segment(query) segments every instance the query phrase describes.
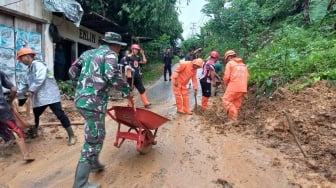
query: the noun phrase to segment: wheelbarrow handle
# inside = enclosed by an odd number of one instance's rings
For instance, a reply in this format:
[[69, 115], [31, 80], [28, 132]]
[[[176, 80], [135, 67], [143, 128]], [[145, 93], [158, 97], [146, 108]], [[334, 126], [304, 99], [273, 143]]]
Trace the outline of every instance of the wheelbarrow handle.
[[117, 121], [117, 118], [116, 117], [111, 111], [115, 110], [115, 106], [113, 106], [107, 110], [107, 112], [112, 119], [116, 121]]

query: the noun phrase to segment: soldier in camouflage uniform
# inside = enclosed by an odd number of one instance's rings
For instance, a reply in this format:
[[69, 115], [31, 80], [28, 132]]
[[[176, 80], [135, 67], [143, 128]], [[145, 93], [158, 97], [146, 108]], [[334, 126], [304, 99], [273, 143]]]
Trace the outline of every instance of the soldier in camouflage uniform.
[[[85, 128], [85, 142], [82, 147], [81, 154], [77, 167], [75, 177], [74, 188], [81, 187], [99, 187], [99, 185], [88, 183], [88, 179], [90, 171], [100, 171], [106, 167], [99, 162], [99, 155], [102, 149], [105, 136], [105, 117], [108, 100], [108, 92], [113, 86], [131, 101], [133, 100], [133, 95], [127, 82], [122, 78], [121, 73], [117, 68], [118, 60], [118, 54], [122, 45], [124, 46], [127, 44], [121, 42], [121, 37], [119, 34], [111, 32], [107, 32], [102, 40], [102, 44], [99, 48], [90, 50], [83, 53], [79, 58], [76, 66], [81, 67], [76, 90], [75, 99], [75, 105], [79, 112], [86, 119]], [[71, 70], [69, 70], [70, 75], [71, 77]]]

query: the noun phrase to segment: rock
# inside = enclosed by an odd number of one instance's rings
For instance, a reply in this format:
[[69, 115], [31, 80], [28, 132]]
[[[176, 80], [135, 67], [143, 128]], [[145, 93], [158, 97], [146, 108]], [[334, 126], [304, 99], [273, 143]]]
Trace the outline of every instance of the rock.
[[311, 181], [314, 180], [315, 180], [321, 177], [320, 176], [318, 173], [310, 173], [308, 174], [307, 175], [307, 179]]
[[332, 123], [331, 126], [332, 129], [336, 129], [336, 123]]
[[307, 166], [312, 169], [315, 170], [319, 169], [318, 168], [318, 165], [316, 161], [311, 159], [310, 159], [306, 161]]

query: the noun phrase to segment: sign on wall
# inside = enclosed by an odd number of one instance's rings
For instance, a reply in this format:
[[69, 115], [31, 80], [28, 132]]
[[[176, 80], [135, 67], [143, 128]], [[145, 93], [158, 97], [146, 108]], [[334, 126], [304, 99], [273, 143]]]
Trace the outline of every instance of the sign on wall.
[[2, 25], [0, 25], [0, 33], [1, 31], [0, 40], [0, 46], [4, 48], [14, 49], [14, 30], [13, 28]]
[[14, 28], [3, 25], [0, 25], [0, 70], [7, 74], [12, 82], [15, 82], [15, 61], [14, 42]]
[[[15, 36], [16, 42], [16, 51], [20, 50], [22, 47], [26, 46], [30, 48], [36, 52], [36, 58], [42, 60], [42, 55], [41, 51], [42, 43], [42, 38], [40, 33], [30, 32], [25, 31], [20, 29], [17, 29], [16, 32], [16, 38]], [[19, 82], [23, 79], [23, 78], [27, 68], [28, 67], [18, 61], [17, 62], [15, 68], [15, 75], [17, 84]]]
[[42, 59], [42, 38], [40, 33], [29, 32], [19, 29], [15, 31], [13, 27], [3, 26], [5, 25], [0, 25], [0, 70], [7, 74], [10, 78], [13, 83], [18, 83], [23, 77], [27, 68], [25, 65], [17, 61], [16, 58], [17, 51], [23, 47], [23, 46], [27, 46], [33, 49], [37, 54], [37, 58]]

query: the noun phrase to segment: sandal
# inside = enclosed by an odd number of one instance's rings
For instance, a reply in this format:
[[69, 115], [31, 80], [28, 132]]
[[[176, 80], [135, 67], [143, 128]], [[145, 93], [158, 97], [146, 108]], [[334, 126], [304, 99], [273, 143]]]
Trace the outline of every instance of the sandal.
[[27, 162], [25, 163], [29, 163], [34, 161], [36, 159], [32, 158], [26, 158], [23, 160]]

